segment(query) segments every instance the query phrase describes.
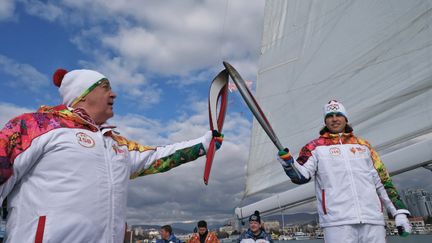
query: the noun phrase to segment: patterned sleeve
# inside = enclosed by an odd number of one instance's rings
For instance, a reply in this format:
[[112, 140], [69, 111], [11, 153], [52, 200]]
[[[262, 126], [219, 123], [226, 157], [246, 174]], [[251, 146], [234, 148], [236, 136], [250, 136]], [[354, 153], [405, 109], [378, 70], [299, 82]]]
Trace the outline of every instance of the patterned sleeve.
[[390, 200], [396, 209], [396, 210], [401, 209], [407, 209], [400, 197], [387, 170], [381, 160], [378, 154], [372, 146], [365, 140], [359, 138], [359, 144], [362, 144], [368, 147], [370, 151], [373, 164], [374, 167], [377, 172], [383, 186]]
[[13, 160], [19, 150], [22, 146], [21, 141], [21, 133], [19, 128], [19, 124], [18, 120], [12, 120], [6, 124], [5, 128], [0, 131], [0, 184], [4, 184], [12, 175], [13, 167]]
[[317, 146], [315, 140], [314, 140], [304, 146], [300, 151], [299, 156], [294, 164], [303, 177], [302, 181], [305, 183], [309, 181], [315, 174], [316, 173], [317, 161], [313, 154], [313, 152]]
[[141, 145], [136, 142], [128, 140], [123, 137], [116, 135], [112, 135], [112, 138], [121, 146], [127, 146], [130, 156], [132, 165], [131, 170], [131, 179], [142, 176], [152, 174], [165, 172], [180, 165], [194, 160], [206, 154], [206, 150], [204, 146], [207, 142], [208, 138], [206, 136], [196, 139], [164, 146], [156, 147], [145, 146]]
[[43, 152], [43, 145], [37, 143], [33, 140], [39, 136], [46, 133], [50, 130], [56, 128], [55, 126], [51, 125], [52, 121], [51, 117], [42, 116], [36, 113], [27, 113], [10, 120], [0, 132], [0, 201], [6, 197], [13, 188], [16, 182], [31, 168], [41, 155]]

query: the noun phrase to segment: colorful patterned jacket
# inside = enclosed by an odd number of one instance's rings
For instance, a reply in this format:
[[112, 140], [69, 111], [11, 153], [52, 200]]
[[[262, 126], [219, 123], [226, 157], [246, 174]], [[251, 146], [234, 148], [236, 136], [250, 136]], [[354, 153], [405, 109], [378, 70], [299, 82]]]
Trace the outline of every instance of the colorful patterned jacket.
[[[220, 242], [215, 233], [208, 231], [206, 238], [205, 239], [205, 243], [220, 243]], [[188, 243], [200, 243], [200, 238], [199, 233], [195, 233], [188, 241]]]
[[301, 174], [300, 179], [293, 170], [284, 167], [285, 171], [294, 183], [301, 184], [308, 182], [311, 178], [315, 177], [315, 187], [319, 217], [321, 227], [364, 223], [384, 225], [383, 206], [394, 216], [399, 213], [409, 213], [399, 196], [388, 173], [378, 155], [368, 142], [349, 133], [335, 134], [325, 133], [317, 139], [312, 141], [301, 149], [298, 159], [294, 162], [292, 157], [289, 158]]
[[6, 228], [7, 242], [54, 242], [124, 242], [127, 187], [130, 178], [167, 171], [175, 167], [204, 155], [211, 139], [211, 132], [200, 138], [161, 147], [142, 146], [121, 136], [110, 127], [104, 125], [97, 127], [88, 122], [62, 105], [55, 107], [41, 107], [38, 112], [25, 114], [9, 121], [0, 132], [0, 202], [7, 197], [9, 214]]

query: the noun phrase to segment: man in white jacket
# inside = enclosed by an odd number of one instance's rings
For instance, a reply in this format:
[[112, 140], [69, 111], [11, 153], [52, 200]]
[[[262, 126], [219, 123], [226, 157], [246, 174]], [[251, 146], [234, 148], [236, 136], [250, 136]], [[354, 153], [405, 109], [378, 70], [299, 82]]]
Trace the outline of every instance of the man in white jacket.
[[[396, 223], [402, 234], [409, 234], [412, 228], [406, 216], [410, 214], [400, 199], [389, 175], [376, 152], [367, 141], [355, 136], [352, 128], [348, 123], [348, 115], [343, 105], [339, 102], [333, 100], [324, 106], [324, 116], [325, 126], [320, 132], [320, 137], [310, 142], [301, 149], [298, 159], [294, 161], [288, 149], [279, 152], [278, 157], [286, 173], [294, 183], [299, 184], [307, 183], [314, 176], [320, 225], [324, 230], [325, 242], [338, 243], [386, 243], [385, 225], [383, 211], [383, 205], [395, 219]], [[294, 171], [293, 166], [299, 173]]]
[[217, 137], [218, 142], [222, 143], [222, 136], [216, 132], [209, 131], [202, 137], [161, 147], [144, 146], [123, 137], [114, 128], [105, 122], [114, 115], [113, 108], [116, 95], [111, 89], [109, 81], [104, 75], [92, 70], [57, 70], [54, 75], [54, 82], [59, 88], [64, 104], [53, 107], [42, 106], [37, 112], [24, 114], [10, 120], [0, 132], [0, 202], [8, 198], [8, 209], [9, 213], [6, 228], [6, 242], [123, 242], [125, 229], [127, 186], [130, 178], [162, 172], [205, 155], [213, 135]]

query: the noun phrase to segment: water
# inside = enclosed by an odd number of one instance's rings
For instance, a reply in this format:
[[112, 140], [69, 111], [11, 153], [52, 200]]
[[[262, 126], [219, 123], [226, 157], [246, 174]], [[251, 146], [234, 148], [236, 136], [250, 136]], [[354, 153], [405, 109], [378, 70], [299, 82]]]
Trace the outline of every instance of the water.
[[[407, 237], [392, 236], [388, 236], [387, 239], [387, 243], [431, 243], [432, 241], [432, 235], [411, 235]], [[292, 241], [273, 241], [276, 243], [292, 243], [296, 242], [311, 243], [324, 243], [324, 239], [318, 239], [314, 240], [310, 240]]]

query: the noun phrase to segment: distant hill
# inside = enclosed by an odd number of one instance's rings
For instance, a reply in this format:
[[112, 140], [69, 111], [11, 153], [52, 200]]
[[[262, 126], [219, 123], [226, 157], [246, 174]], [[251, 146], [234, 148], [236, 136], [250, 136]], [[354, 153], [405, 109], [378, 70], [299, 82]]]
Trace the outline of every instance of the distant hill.
[[[182, 228], [180, 228], [176, 226], [177, 224], [175, 223], [171, 225], [173, 229], [174, 234], [184, 234], [191, 233], [193, 230], [193, 226], [191, 230], [186, 230]], [[147, 230], [154, 229], [159, 230], [162, 225], [132, 225], [131, 228], [133, 229], [137, 228], [141, 228], [145, 230]]]
[[[196, 225], [196, 223], [173, 223], [172, 226], [174, 228], [185, 231], [188, 233], [189, 233], [193, 232], [194, 228]], [[176, 232], [178, 231], [173, 231]]]
[[[186, 231], [190, 233], [193, 232], [194, 228], [197, 226], [197, 222], [193, 222], [195, 223], [174, 223], [173, 222], [172, 227]], [[209, 221], [208, 224], [208, 228], [211, 232], [212, 231], [216, 230], [223, 226], [223, 224], [211, 224]], [[176, 232], [175, 230], [174, 232]]]

